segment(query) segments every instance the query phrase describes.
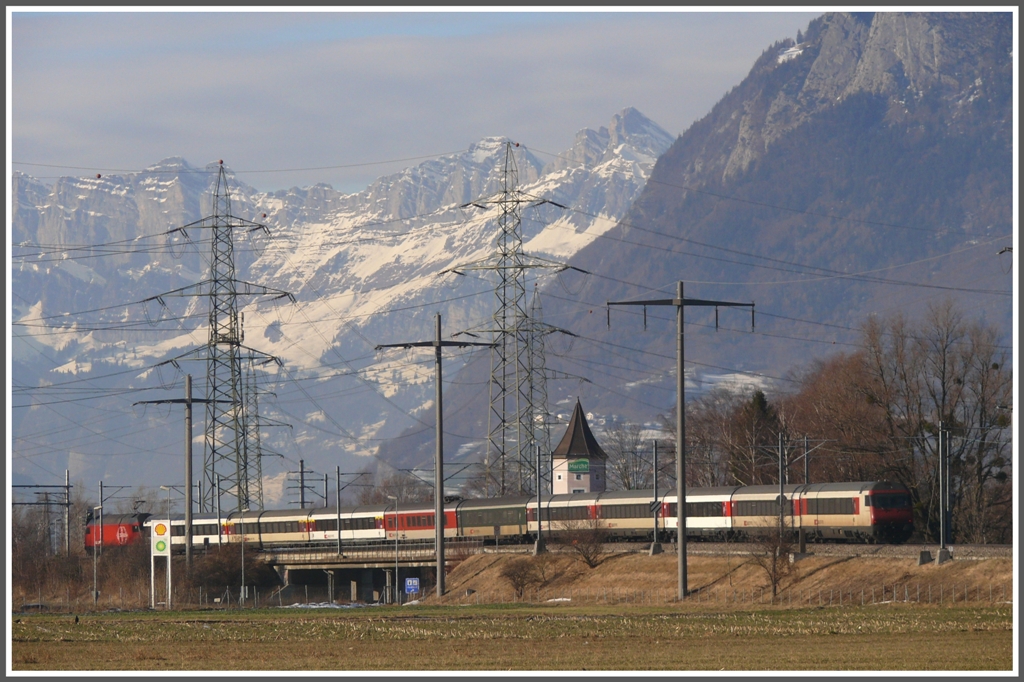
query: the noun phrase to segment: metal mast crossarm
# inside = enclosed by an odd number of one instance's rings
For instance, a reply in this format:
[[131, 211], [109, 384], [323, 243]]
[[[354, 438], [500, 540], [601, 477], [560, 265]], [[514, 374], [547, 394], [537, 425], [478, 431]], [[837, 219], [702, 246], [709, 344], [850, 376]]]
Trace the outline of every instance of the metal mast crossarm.
[[684, 372], [684, 307], [689, 306], [716, 307], [716, 329], [718, 317], [717, 307], [750, 307], [752, 328], [754, 324], [754, 302], [746, 303], [701, 299], [688, 299], [684, 297], [684, 283], [680, 280], [677, 285], [677, 294], [676, 298], [633, 301], [606, 302], [608, 307], [607, 320], [610, 328], [610, 306], [614, 305], [641, 306], [645, 308], [644, 320], [646, 325], [646, 306], [676, 306], [677, 328], [677, 407], [676, 450], [677, 529], [678, 549], [678, 597], [681, 601], [688, 594], [687, 575], [686, 506], [685, 451], [685, 395]]

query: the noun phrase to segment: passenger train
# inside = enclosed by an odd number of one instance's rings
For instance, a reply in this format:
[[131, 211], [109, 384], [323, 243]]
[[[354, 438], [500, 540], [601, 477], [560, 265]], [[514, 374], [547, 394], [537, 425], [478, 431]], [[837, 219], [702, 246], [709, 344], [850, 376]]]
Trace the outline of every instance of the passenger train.
[[[431, 540], [435, 537], [433, 503], [417, 503], [407, 508], [390, 504], [302, 509], [232, 512], [222, 516], [199, 514], [193, 515], [193, 546], [200, 547], [244, 541], [262, 548], [337, 544], [340, 524], [341, 543], [360, 544], [401, 541]], [[909, 539], [914, 531], [910, 492], [902, 485], [887, 482], [854, 482], [783, 486], [785, 531], [794, 534], [802, 528], [808, 541], [900, 543]], [[650, 541], [657, 529], [660, 541], [677, 540], [677, 494], [671, 489], [655, 498], [652, 489], [582, 494], [544, 495], [541, 500], [540, 529], [543, 535], [585, 526], [602, 529], [610, 541]], [[778, 527], [780, 487], [767, 485], [687, 489], [687, 540], [741, 541]], [[444, 505], [444, 537], [451, 539], [481, 540], [487, 543], [522, 543], [535, 541], [538, 531], [537, 496], [484, 499], [447, 499]], [[167, 517], [140, 514], [128, 519], [106, 517], [107, 526], [118, 523], [117, 529], [104, 528], [103, 538], [124, 536], [120, 526], [129, 525], [131, 542], [143, 538], [153, 522]], [[184, 552], [185, 534], [184, 515], [171, 515], [172, 549]], [[99, 531], [87, 530], [85, 548], [90, 549]]]

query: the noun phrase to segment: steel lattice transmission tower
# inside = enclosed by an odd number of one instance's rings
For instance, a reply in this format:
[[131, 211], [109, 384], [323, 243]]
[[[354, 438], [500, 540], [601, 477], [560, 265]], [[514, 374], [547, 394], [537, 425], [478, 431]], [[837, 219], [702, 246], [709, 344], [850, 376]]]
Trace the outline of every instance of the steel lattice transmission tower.
[[212, 215], [177, 229], [180, 233], [192, 228], [207, 229], [212, 233], [210, 274], [208, 280], [162, 295], [167, 296], [205, 296], [209, 298], [209, 337], [206, 345], [169, 362], [188, 356], [206, 355], [206, 423], [204, 439], [203, 496], [200, 502], [200, 510], [213, 510], [220, 492], [235, 496], [237, 509], [262, 508], [260, 424], [256, 380], [256, 366], [274, 362], [280, 364], [279, 359], [243, 345], [244, 335], [239, 313], [238, 296], [266, 295], [296, 301], [290, 293], [236, 279], [232, 233], [237, 230], [269, 232], [265, 225], [236, 217], [232, 213], [230, 192], [224, 167], [221, 160], [214, 192]]
[[544, 337], [549, 333], [543, 321], [543, 314], [539, 291], [535, 286], [530, 308], [529, 362], [532, 402], [534, 408], [533, 423], [535, 444], [540, 446], [542, 453], [551, 453], [550, 414], [548, 408], [549, 403], [547, 391], [545, 349]]
[[[546, 366], [545, 337], [556, 332], [572, 337], [577, 337], [575, 333], [544, 323], [539, 287], [535, 284], [534, 292], [530, 303], [528, 325], [529, 364], [532, 401], [534, 412], [532, 417], [534, 446], [539, 446], [543, 456], [551, 457], [551, 426], [553, 422], [549, 408], [547, 385], [548, 379], [572, 379], [580, 382], [591, 383], [587, 378], [549, 369]], [[536, 493], [544, 481], [534, 479], [534, 487], [526, 492]]]
[[531, 375], [530, 342], [531, 329], [526, 300], [525, 274], [528, 269], [543, 268], [558, 271], [577, 268], [524, 254], [521, 227], [521, 209], [524, 204], [535, 206], [550, 204], [563, 209], [568, 208], [548, 199], [530, 195], [520, 190], [514, 151], [518, 143], [506, 142], [500, 192], [492, 197], [469, 202], [461, 207], [473, 206], [487, 210], [497, 207], [498, 234], [493, 255], [483, 260], [443, 270], [459, 274], [469, 270], [486, 270], [496, 272], [497, 282], [495, 289], [497, 307], [489, 327], [472, 331], [491, 334], [493, 342], [487, 451], [484, 462], [486, 476], [498, 495], [528, 490], [532, 463], [531, 448], [534, 438], [534, 417], [536, 413], [532, 388], [535, 382]]

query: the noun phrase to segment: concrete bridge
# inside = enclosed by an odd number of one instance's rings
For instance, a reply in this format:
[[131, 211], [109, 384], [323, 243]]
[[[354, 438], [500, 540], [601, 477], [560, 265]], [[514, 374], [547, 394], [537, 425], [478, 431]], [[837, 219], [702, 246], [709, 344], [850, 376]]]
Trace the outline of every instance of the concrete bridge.
[[[433, 589], [436, 579], [436, 554], [433, 540], [418, 541], [361, 543], [343, 545], [339, 555], [337, 545], [286, 547], [258, 550], [258, 555], [272, 563], [281, 578], [286, 593], [292, 586], [315, 587], [320, 591], [326, 586], [329, 600], [347, 599], [353, 602], [391, 601], [394, 597], [395, 572], [397, 568], [399, 592], [403, 589], [405, 578], [419, 578], [421, 595]], [[445, 543], [446, 563], [452, 563], [471, 554], [486, 552], [530, 552], [533, 545], [484, 545], [483, 540], [459, 541]]]

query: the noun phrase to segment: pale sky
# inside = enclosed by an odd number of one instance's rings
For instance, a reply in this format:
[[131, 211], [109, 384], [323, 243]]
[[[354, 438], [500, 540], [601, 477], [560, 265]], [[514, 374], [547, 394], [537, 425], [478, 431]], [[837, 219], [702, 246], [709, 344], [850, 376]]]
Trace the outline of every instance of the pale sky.
[[57, 176], [141, 169], [166, 157], [181, 156], [196, 167], [222, 158], [245, 182], [263, 191], [327, 182], [343, 192], [359, 191], [377, 177], [417, 163], [416, 158], [460, 151], [487, 135], [509, 137], [542, 155], [567, 150], [577, 130], [607, 125], [614, 113], [631, 105], [677, 136], [746, 76], [757, 57], [776, 41], [794, 37], [822, 12], [772, 10], [767, 12], [618, 9], [564, 12], [482, 11], [259, 11], [45, 11], [7, 7], [8, 166], [50, 182]]

